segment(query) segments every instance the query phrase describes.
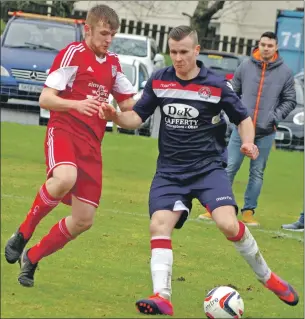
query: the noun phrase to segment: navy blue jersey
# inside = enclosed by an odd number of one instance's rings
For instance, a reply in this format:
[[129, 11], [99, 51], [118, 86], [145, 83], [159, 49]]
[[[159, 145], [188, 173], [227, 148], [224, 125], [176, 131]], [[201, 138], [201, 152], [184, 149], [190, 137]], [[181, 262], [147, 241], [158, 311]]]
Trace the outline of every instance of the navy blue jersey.
[[247, 110], [233, 90], [231, 84], [222, 76], [217, 75], [210, 70], [204, 67], [202, 63], [198, 61], [198, 65], [201, 69], [197, 77], [191, 80], [181, 80], [176, 76], [175, 69], [171, 66], [157, 71], [151, 76], [146, 85], [142, 96], [133, 109], [141, 118], [143, 122], [154, 113], [156, 107], [160, 105], [161, 115], [161, 120], [159, 134], [159, 154], [157, 166], [157, 170], [161, 172], [174, 173], [203, 172], [226, 164], [226, 151], [225, 134], [227, 125], [221, 111], [225, 111], [231, 122], [237, 125], [248, 116]]

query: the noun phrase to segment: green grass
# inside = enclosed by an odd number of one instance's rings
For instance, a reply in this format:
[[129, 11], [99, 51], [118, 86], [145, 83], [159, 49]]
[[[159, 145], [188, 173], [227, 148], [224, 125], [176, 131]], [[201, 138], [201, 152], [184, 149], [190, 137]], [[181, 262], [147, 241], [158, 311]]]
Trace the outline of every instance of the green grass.
[[[1, 268], [1, 318], [128, 318], [143, 317], [135, 312], [134, 303], [137, 298], [145, 297], [151, 294], [151, 283], [149, 265], [150, 256], [147, 209], [148, 190], [154, 173], [157, 153], [157, 140], [141, 137], [107, 133], [103, 145], [104, 170], [103, 199], [98, 209], [94, 227], [60, 251], [41, 261], [36, 276], [35, 288], [29, 289], [23, 288], [17, 283], [18, 265], [10, 265], [6, 263], [3, 253], [6, 241], [23, 219], [45, 177], [43, 146], [45, 128], [1, 123], [1, 192], [2, 196], [1, 219]], [[193, 220], [188, 222], [182, 230], [175, 232], [173, 238], [174, 256], [173, 289], [173, 300], [176, 318], [203, 318], [202, 302], [207, 291], [218, 285], [235, 285], [240, 292], [245, 304], [244, 318], [304, 318], [303, 313], [303, 236], [299, 234], [278, 232], [282, 223], [295, 221], [303, 204], [303, 154], [273, 151], [270, 156], [257, 216], [262, 225], [261, 229], [253, 229], [253, 233], [270, 267], [281, 276], [293, 284], [300, 293], [300, 303], [296, 308], [285, 305], [257, 282], [249, 267], [225, 238], [216, 229], [214, 224], [195, 221], [197, 215], [203, 211], [196, 201], [191, 216]], [[61, 218], [69, 213], [69, 207], [60, 205], [40, 223], [30, 243], [34, 244]], [[236, 179], [235, 191], [238, 202], [242, 205], [243, 192], [247, 183], [248, 161], [245, 162]]]
[[166, 66], [168, 66], [172, 65], [172, 62], [169, 55], [168, 54], [164, 54]]
[[2, 34], [5, 28], [6, 24], [3, 20], [4, 19], [0, 19], [0, 34]]

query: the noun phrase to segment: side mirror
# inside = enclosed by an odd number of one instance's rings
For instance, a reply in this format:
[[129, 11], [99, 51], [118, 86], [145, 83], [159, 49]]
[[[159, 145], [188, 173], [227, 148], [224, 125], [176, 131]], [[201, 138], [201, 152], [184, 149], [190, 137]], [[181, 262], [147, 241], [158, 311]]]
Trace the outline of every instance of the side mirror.
[[158, 53], [155, 55], [153, 62], [154, 60], [154, 64], [161, 63], [163, 64], [164, 62], [164, 58], [162, 54]]
[[143, 89], [144, 89], [145, 85], [146, 85], [147, 81], [144, 81], [140, 83], [140, 87], [138, 88]]

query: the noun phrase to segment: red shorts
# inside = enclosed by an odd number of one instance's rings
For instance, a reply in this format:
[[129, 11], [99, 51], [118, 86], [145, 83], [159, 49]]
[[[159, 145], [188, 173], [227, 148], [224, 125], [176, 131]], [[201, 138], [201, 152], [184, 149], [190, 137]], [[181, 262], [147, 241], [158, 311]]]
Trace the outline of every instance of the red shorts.
[[47, 169], [47, 178], [51, 178], [54, 168], [60, 165], [74, 165], [77, 169], [77, 179], [75, 185], [67, 195], [63, 198], [62, 202], [70, 206], [72, 202], [71, 194], [80, 200], [96, 207], [98, 207], [101, 195], [102, 185], [102, 169], [101, 146], [97, 141], [95, 147], [87, 142], [62, 129], [54, 127], [48, 127], [45, 140], [45, 153]]

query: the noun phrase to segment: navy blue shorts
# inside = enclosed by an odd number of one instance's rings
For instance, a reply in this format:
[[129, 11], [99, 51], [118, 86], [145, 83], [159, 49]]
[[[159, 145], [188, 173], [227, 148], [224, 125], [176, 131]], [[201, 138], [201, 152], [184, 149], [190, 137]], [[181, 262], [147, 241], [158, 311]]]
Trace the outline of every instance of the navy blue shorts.
[[159, 172], [156, 173], [151, 185], [149, 197], [149, 213], [151, 218], [153, 213], [160, 210], [183, 211], [181, 217], [174, 228], [181, 228], [191, 212], [192, 205], [192, 201], [195, 197], [210, 212], [219, 207], [229, 205], [235, 207], [237, 213], [238, 212], [238, 208], [234, 198], [231, 185], [226, 172], [223, 168], [218, 168], [202, 174], [184, 178], [183, 175], [172, 176]]

